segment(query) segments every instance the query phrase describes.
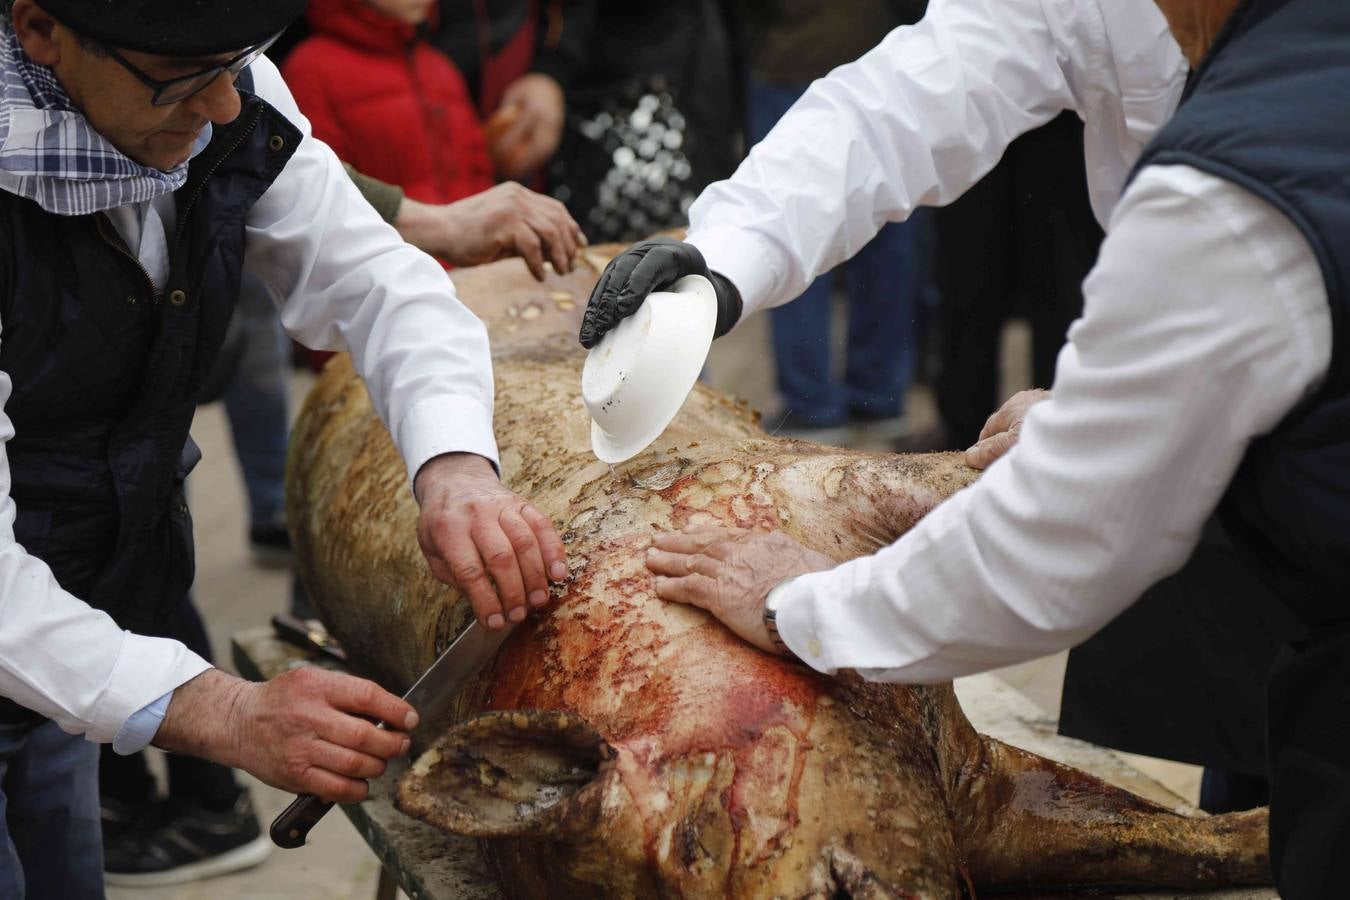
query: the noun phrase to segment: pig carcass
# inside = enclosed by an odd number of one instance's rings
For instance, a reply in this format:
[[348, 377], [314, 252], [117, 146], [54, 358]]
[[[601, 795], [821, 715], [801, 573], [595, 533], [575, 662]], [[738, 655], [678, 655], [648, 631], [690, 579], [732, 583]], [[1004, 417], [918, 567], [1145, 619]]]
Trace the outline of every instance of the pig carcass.
[[[907, 456], [853, 452], [766, 436], [743, 405], [704, 387], [697, 388], [670, 429], [641, 456], [613, 470], [593, 457], [578, 383], [583, 356], [573, 339], [596, 267], [536, 285], [517, 261], [455, 272], [459, 294], [489, 325], [496, 368], [496, 419], [504, 481], [554, 519], [567, 544], [572, 575], [548, 607], [517, 629], [462, 700], [457, 724], [419, 758], [397, 788], [400, 809], [446, 830], [476, 836], [507, 897], [956, 897], [964, 890], [1094, 885], [1151, 885], [1193, 889], [1269, 882], [1266, 811], [1196, 818], [1179, 815], [1069, 768], [979, 735], [962, 713], [950, 685], [911, 687], [871, 684], [851, 676], [830, 678], [743, 644], [702, 611], [657, 600], [642, 557], [653, 532], [704, 522], [783, 531], [840, 561], [886, 545], [975, 476], [954, 453]], [[430, 576], [415, 539], [416, 510], [402, 464], [344, 357], [321, 376], [294, 430], [289, 478], [289, 513], [300, 572], [324, 620], [366, 672], [394, 690], [405, 689], [470, 618], [467, 602]]]

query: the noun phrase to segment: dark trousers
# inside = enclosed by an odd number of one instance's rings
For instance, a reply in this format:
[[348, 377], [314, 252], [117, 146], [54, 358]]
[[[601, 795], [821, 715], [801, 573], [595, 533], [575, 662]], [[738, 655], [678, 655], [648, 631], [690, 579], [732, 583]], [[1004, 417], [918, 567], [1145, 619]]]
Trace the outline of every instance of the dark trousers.
[[[921, 272], [919, 233], [926, 223], [920, 215], [902, 223], [890, 223], [840, 268], [849, 304], [846, 351], [842, 379], [834, 374], [834, 343], [831, 337], [833, 272], [818, 277], [796, 300], [770, 310], [779, 394], [794, 423], [813, 426], [833, 426], [847, 423], [850, 418], [881, 419], [899, 415], [915, 369], [918, 303]], [[808, 85], [768, 85], [750, 78], [747, 90], [748, 137], [752, 143], [762, 139], [803, 93]]]
[[1350, 622], [1341, 610], [1345, 596], [1328, 597], [1331, 622], [1310, 626], [1308, 638], [1285, 645], [1276, 661], [1270, 683], [1268, 728], [1271, 782], [1271, 852], [1277, 887], [1285, 900], [1314, 900], [1345, 896], [1345, 879], [1339, 867], [1350, 855]]
[[1035, 385], [1048, 388], [1053, 380], [1056, 358], [1064, 343], [1069, 325], [1082, 313], [1081, 285], [1094, 264], [1103, 235], [1088, 202], [1081, 121], [1066, 112], [1048, 124], [1015, 140], [995, 169], [953, 204], [936, 211], [938, 240], [936, 276], [941, 298], [938, 317], [941, 369], [936, 389], [938, 408], [952, 446], [965, 448], [974, 442], [987, 418], [1005, 398], [999, 396], [999, 342], [1004, 322], [1019, 309], [1030, 321], [1033, 333], [1033, 372]]
[[39, 723], [0, 723], [0, 897], [10, 900], [87, 900], [103, 897], [102, 846], [97, 797], [97, 747], [80, 736], [65, 733], [52, 721]]
[[[171, 801], [193, 804], [211, 809], [226, 809], [233, 805], [241, 790], [231, 769], [199, 758], [169, 753], [167, 757], [168, 793]], [[158, 794], [156, 780], [150, 770], [144, 752], [123, 756], [114, 753], [110, 745], [103, 745], [99, 763], [99, 792], [101, 796], [134, 806], [145, 806], [154, 802]], [[166, 620], [153, 636], [174, 638], [210, 662], [211, 650], [204, 624], [189, 596], [174, 614]]]

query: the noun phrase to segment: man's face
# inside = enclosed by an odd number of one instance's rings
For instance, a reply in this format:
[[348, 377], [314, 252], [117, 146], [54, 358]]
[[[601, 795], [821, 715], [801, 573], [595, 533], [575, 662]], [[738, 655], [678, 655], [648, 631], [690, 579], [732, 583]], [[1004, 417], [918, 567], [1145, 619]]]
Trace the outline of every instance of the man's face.
[[[126, 156], [144, 165], [166, 171], [189, 159], [194, 144], [208, 122], [225, 125], [237, 118], [242, 104], [229, 76], [223, 74], [202, 91], [176, 104], [159, 107], [151, 105], [153, 91], [114, 58], [86, 48], [73, 33], [59, 24], [51, 35], [60, 57], [51, 67], [72, 101], [96, 130]], [[230, 60], [237, 53], [191, 58], [159, 56], [127, 50], [118, 52], [151, 79], [166, 80], [195, 73]]]

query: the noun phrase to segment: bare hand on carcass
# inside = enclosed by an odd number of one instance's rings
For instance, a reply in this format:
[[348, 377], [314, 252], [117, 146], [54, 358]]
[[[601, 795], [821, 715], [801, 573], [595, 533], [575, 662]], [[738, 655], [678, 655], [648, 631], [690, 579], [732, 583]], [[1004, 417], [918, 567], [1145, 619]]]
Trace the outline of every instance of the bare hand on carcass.
[[806, 573], [834, 568], [834, 560], [805, 547], [781, 532], [762, 532], [711, 526], [691, 526], [683, 531], [657, 535], [647, 556], [647, 567], [658, 576], [655, 581], [657, 595], [662, 599], [689, 604], [705, 609], [743, 639], [767, 652], [779, 653], [764, 624], [764, 600], [771, 589], [781, 581]]
[[985, 469], [1015, 445], [1020, 437], [1020, 431], [1027, 412], [1036, 404], [1049, 399], [1051, 395], [1049, 391], [1036, 389], [1019, 392], [1007, 400], [1000, 409], [990, 416], [980, 433], [978, 442], [967, 450], [965, 454], [967, 464], [973, 468]]
[[488, 628], [499, 629], [509, 622], [524, 620], [528, 606], [543, 606], [549, 598], [549, 580], [562, 581], [567, 575], [565, 548], [551, 521], [528, 502], [504, 487], [486, 459], [472, 454], [452, 453], [433, 458], [420, 469], [415, 480], [415, 494], [421, 507], [418, 528], [418, 540], [436, 578], [460, 588], [468, 598], [479, 621]]

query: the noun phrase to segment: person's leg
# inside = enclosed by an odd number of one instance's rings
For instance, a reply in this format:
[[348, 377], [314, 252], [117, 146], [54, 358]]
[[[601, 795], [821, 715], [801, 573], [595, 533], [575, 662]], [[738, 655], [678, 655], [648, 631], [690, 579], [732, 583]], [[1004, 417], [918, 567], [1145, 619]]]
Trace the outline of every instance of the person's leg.
[[8, 810], [9, 772], [11, 760], [22, 750], [29, 730], [28, 725], [18, 723], [0, 722], [0, 898], [23, 898], [25, 894], [24, 874], [17, 850], [11, 837], [8, 822]]
[[[181, 883], [246, 868], [264, 860], [271, 847], [262, 831], [248, 793], [238, 782], [232, 769], [216, 763], [178, 754], [167, 754], [168, 794], [164, 802], [155, 801], [144, 812], [145, 827], [109, 837], [106, 852], [106, 880], [111, 885], [143, 887]], [[157, 634], [178, 640], [210, 662], [212, 653], [204, 624], [190, 597], [157, 630]]]
[[288, 343], [280, 324], [278, 313], [260, 282], [245, 274], [235, 315], [244, 333], [244, 351], [223, 398], [249, 502], [251, 544], [262, 561], [282, 563], [289, 558], [284, 519], [284, 474], [288, 435], [287, 384]]
[[1246, 810], [1268, 805], [1270, 801], [1269, 781], [1267, 776], [1225, 771], [1208, 767], [1203, 770], [1198, 808], [1208, 813], [1216, 814]]
[[[845, 391], [831, 378], [831, 275], [819, 277], [803, 294], [790, 303], [770, 310], [771, 331], [777, 370], [777, 384], [782, 400], [786, 427], [830, 427], [844, 424], [849, 419]], [[766, 422], [771, 429], [775, 423]]]
[[965, 448], [975, 441], [984, 423], [999, 405], [999, 350], [1001, 333], [1012, 291], [1010, 178], [1006, 159], [954, 203], [934, 211], [937, 231], [936, 278], [940, 294], [938, 323], [941, 367], [936, 386], [936, 399], [949, 447]]
[[79, 736], [69, 735], [50, 721], [31, 730], [21, 750], [9, 758], [2, 784], [6, 802], [5, 817], [10, 840], [20, 862], [25, 890], [18, 894], [30, 900], [80, 900], [103, 897], [103, 864], [98, 792], [98, 747]]
[[[827, 427], [841, 425], [847, 421], [847, 399], [842, 386], [835, 383], [831, 376], [831, 277], [822, 275], [794, 301], [770, 311], [772, 342], [776, 360], [777, 380], [787, 427]], [[751, 144], [760, 141], [801, 94], [805, 86], [768, 85], [751, 78], [747, 87], [747, 137]], [[765, 422], [771, 430], [779, 423]]]
[[845, 377], [850, 413], [861, 420], [874, 420], [895, 417], [903, 412], [905, 395], [914, 374], [917, 341], [916, 320], [920, 272], [918, 260], [917, 223], [889, 223], [845, 266], [849, 303], [849, 328]]
[[1015, 164], [1017, 230], [1026, 315], [1033, 330], [1033, 380], [1036, 387], [1050, 388], [1053, 380], [1057, 357], [1066, 341], [1068, 328], [1083, 312], [1082, 285], [1095, 263], [1104, 234], [1091, 208], [1086, 178], [1082, 123], [1074, 113], [1063, 113], [1050, 123], [1024, 136]]
[[116, 805], [136, 810], [142, 810], [152, 805], [157, 798], [157, 781], [150, 770], [145, 752], [123, 755], [115, 753], [109, 744], [100, 747], [99, 772], [100, 795], [107, 806], [109, 801]]

